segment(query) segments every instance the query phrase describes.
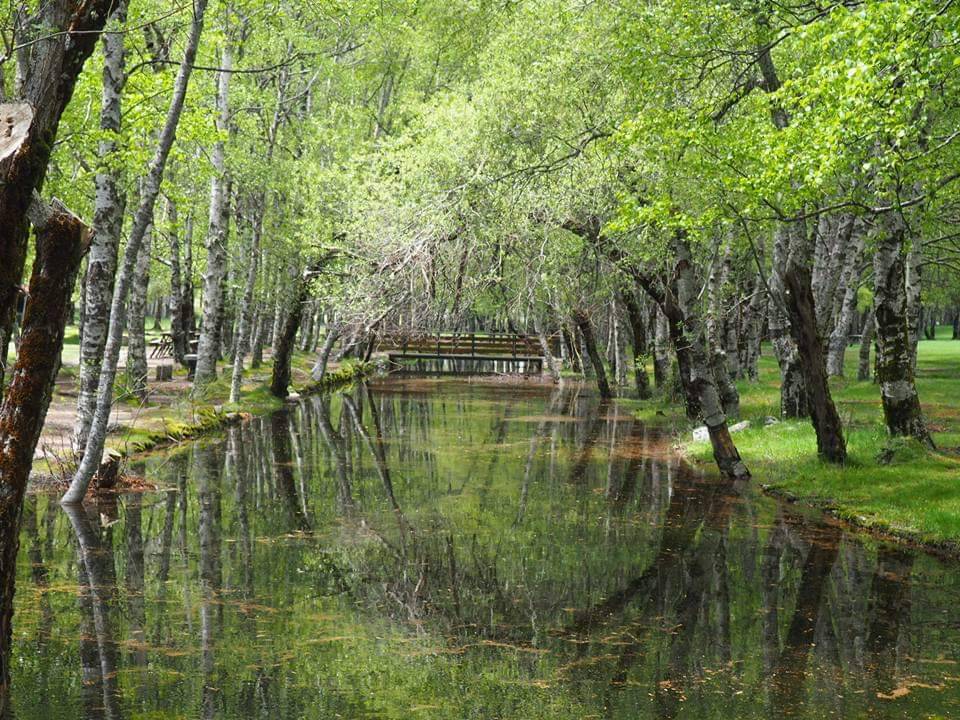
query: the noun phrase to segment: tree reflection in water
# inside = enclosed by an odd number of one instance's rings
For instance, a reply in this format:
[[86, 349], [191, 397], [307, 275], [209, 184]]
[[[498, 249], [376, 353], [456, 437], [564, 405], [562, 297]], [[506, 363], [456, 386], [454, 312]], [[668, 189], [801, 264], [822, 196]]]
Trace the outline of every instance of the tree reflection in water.
[[120, 498], [116, 509], [62, 511], [45, 497], [30, 499], [24, 521], [15, 706], [18, 718], [126, 717], [142, 714], [237, 718], [409, 715], [412, 707], [430, 717], [608, 718], [927, 716], [956, 714], [960, 690], [944, 669], [960, 659], [960, 573], [956, 565], [844, 533], [840, 528], [688, 467], [670, 452], [668, 438], [637, 421], [622, 405], [603, 405], [576, 385], [560, 388], [408, 379], [386, 381], [319, 398], [149, 461], [143, 471], [166, 492]]

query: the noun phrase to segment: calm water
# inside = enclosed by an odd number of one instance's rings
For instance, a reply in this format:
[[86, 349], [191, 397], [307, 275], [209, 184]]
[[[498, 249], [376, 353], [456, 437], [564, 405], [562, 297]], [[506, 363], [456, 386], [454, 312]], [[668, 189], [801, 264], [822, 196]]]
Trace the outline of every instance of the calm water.
[[766, 718], [960, 718], [960, 566], [845, 533], [797, 510], [680, 465], [659, 438], [614, 405], [603, 407], [584, 391], [439, 380], [390, 380], [330, 398], [318, 398], [132, 468], [168, 491], [120, 498], [116, 504], [67, 513], [44, 497], [27, 500], [17, 600], [14, 704], [18, 718]]

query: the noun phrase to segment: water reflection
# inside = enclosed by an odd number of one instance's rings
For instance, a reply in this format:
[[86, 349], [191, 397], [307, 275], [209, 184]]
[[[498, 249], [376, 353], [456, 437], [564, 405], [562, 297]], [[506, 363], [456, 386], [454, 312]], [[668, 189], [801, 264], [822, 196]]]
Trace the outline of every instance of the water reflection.
[[114, 507], [62, 510], [46, 498], [31, 498], [25, 511], [19, 584], [14, 710], [19, 718], [223, 717], [493, 717], [514, 718], [949, 717], [960, 712], [960, 567], [857, 536], [754, 494], [753, 489], [695, 473], [670, 453], [664, 439], [616, 405], [602, 405], [582, 389], [408, 379], [382, 382], [329, 398], [316, 398], [136, 467], [166, 491], [121, 498]]

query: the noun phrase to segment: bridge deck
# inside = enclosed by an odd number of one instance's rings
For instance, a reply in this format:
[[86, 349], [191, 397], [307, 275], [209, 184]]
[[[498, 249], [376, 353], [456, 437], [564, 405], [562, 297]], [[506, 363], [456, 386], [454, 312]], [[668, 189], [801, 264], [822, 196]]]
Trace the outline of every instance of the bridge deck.
[[537, 365], [542, 372], [545, 360], [538, 338], [527, 335], [495, 333], [455, 333], [451, 332], [402, 337], [383, 337], [379, 344], [379, 350], [387, 353], [391, 360], [444, 360], [510, 362], [523, 362]]

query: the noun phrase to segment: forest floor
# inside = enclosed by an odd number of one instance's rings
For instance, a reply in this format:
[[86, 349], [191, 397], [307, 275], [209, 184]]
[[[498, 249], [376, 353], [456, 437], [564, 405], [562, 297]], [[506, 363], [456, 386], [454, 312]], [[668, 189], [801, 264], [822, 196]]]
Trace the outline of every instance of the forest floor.
[[[819, 507], [855, 525], [960, 553], [960, 341], [952, 341], [950, 327], [940, 327], [935, 340], [919, 342], [917, 385], [925, 416], [938, 449], [930, 452], [915, 441], [891, 440], [886, 432], [878, 388], [872, 381], [855, 381], [858, 347], [848, 348], [845, 369], [848, 377], [830, 380], [834, 398], [845, 425], [849, 456], [846, 466], [838, 467], [823, 462], [817, 457], [815, 433], [809, 421], [785, 421], [766, 426], [765, 418], [779, 416], [779, 371], [771, 352], [765, 346], [760, 365], [760, 382], [738, 382], [741, 399], [740, 419], [750, 421], [750, 426], [733, 437], [756, 482], [772, 493]], [[694, 442], [687, 426], [677, 419], [675, 406], [672, 411], [682, 451], [697, 462], [713, 463], [709, 442]], [[656, 411], [645, 407], [641, 416]]]
[[[124, 357], [121, 355], [116, 395], [109, 428], [107, 447], [127, 456], [182, 437], [187, 437], [208, 426], [220, 425], [227, 414], [240, 412], [252, 415], [260, 415], [279, 408], [284, 402], [268, 393], [272, 366], [268, 351], [260, 368], [252, 369], [246, 362], [241, 402], [235, 405], [228, 404], [232, 365], [225, 361], [218, 364], [218, 379], [205, 388], [202, 395], [193, 395], [193, 383], [188, 379], [186, 370], [176, 365], [172, 358], [148, 359], [148, 396], [142, 400], [124, 389]], [[72, 462], [71, 440], [77, 418], [78, 370], [78, 335], [75, 327], [68, 327], [60, 372], [35, 456], [34, 469], [39, 476], [62, 476]], [[315, 353], [297, 352], [293, 358], [291, 391], [304, 387], [311, 382], [310, 369], [315, 358]], [[155, 380], [155, 367], [162, 364], [174, 365], [173, 380], [160, 382]], [[336, 373], [340, 366], [331, 362], [329, 372]]]

